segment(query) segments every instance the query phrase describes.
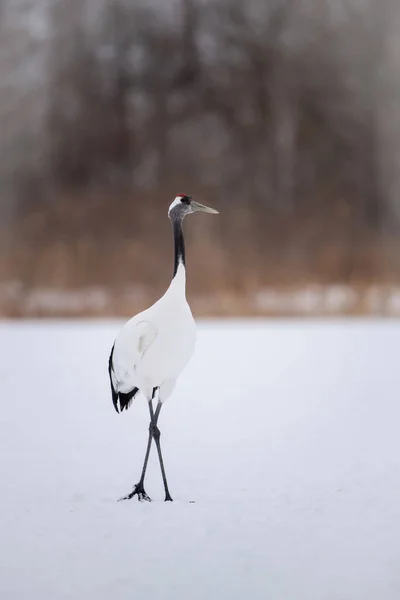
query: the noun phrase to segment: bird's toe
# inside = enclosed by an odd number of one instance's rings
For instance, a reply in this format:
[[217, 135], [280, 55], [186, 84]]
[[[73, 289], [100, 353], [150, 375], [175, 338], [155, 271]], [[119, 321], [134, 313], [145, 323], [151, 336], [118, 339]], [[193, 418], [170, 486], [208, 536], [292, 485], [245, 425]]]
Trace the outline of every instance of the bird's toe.
[[150, 497], [148, 496], [146, 492], [142, 491], [144, 492], [138, 492], [138, 500], [141, 502], [145, 501], [150, 502], [152, 501]]
[[141, 484], [136, 484], [131, 492], [125, 496], [121, 497], [118, 501], [126, 500], [131, 499], [136, 495], [137, 495], [139, 501], [146, 501], [150, 502], [152, 501], [150, 497], [148, 496], [143, 487]]

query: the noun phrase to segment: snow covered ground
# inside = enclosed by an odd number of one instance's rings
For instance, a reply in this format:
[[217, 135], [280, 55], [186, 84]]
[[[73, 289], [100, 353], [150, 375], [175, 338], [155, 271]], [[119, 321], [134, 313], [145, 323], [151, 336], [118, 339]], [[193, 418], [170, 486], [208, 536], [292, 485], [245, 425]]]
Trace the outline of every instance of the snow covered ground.
[[153, 503], [115, 502], [138, 480], [147, 436], [147, 408], [140, 398], [127, 413], [118, 416], [112, 407], [107, 378], [107, 358], [119, 322], [83, 322], [1, 323], [2, 358], [0, 368], [1, 409], [0, 416], [0, 599], [5, 600], [244, 600], [397, 600], [400, 596], [400, 375], [399, 365], [400, 325], [399, 321], [301, 321], [205, 322], [200, 325], [197, 353], [161, 414], [160, 429], [173, 503], [165, 503], [155, 452], [151, 457], [147, 487]]

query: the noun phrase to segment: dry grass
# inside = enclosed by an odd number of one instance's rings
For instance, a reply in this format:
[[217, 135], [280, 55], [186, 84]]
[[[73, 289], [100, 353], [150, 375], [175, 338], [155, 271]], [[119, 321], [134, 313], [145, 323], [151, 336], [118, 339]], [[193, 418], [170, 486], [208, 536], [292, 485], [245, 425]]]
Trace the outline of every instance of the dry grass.
[[[371, 232], [344, 213], [313, 216], [319, 213], [278, 215], [261, 219], [241, 208], [234, 210], [224, 206], [219, 217], [198, 216], [187, 220], [188, 295], [196, 314], [209, 316], [319, 314], [397, 314], [397, 286], [400, 282], [400, 244], [396, 238]], [[163, 193], [149, 196], [111, 198], [104, 196], [64, 197], [53, 203], [32, 205], [29, 213], [17, 218], [1, 236], [2, 248], [0, 260], [0, 314], [5, 317], [86, 316], [130, 315], [151, 303], [166, 289], [172, 273], [173, 245], [164, 201], [154, 201], [167, 195]], [[213, 205], [213, 198], [206, 200]]]

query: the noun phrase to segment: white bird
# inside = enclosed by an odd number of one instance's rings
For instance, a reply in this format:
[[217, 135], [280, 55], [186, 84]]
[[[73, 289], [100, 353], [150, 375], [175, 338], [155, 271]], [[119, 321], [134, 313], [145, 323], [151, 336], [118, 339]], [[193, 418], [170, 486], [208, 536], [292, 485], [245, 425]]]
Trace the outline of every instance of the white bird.
[[[149, 436], [140, 480], [129, 494], [120, 499], [129, 499], [137, 495], [139, 500], [151, 500], [144, 490], [144, 481], [153, 437], [155, 439], [165, 492], [165, 501], [172, 501], [167, 482], [160, 444], [160, 432], [157, 423], [162, 404], [172, 393], [178, 377], [193, 355], [196, 341], [196, 331], [194, 319], [186, 299], [186, 280], [185, 251], [182, 224], [184, 216], [199, 211], [218, 215], [218, 211], [194, 201], [189, 195], [177, 195], [171, 204], [168, 213], [173, 229], [175, 249], [175, 257], [173, 277], [169, 287], [161, 298], [147, 309], [127, 321], [115, 339], [109, 359], [109, 373], [113, 403], [117, 412], [127, 410], [138, 392], [142, 393], [148, 402], [150, 414]], [[156, 410], [154, 412], [153, 401], [158, 393]]]

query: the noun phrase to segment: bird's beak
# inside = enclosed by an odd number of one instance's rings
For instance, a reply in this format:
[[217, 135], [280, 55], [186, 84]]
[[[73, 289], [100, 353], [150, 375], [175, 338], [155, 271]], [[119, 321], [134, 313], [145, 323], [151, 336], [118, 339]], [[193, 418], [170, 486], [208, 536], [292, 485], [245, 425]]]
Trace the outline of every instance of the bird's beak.
[[219, 214], [219, 211], [201, 204], [192, 200], [191, 205], [192, 210], [195, 211], [199, 211], [211, 214]]

